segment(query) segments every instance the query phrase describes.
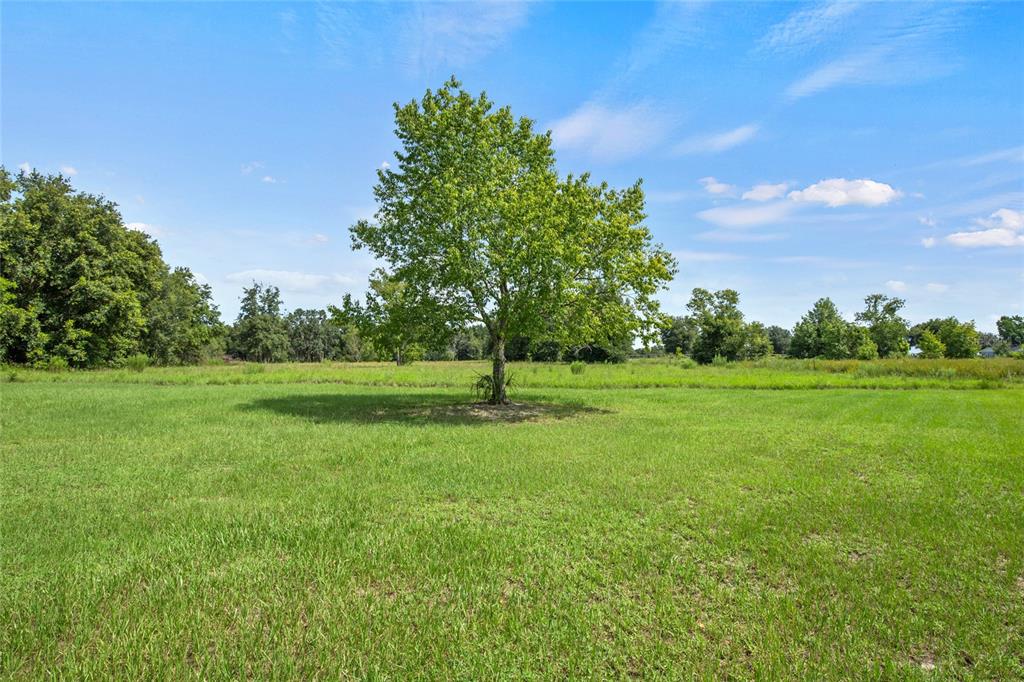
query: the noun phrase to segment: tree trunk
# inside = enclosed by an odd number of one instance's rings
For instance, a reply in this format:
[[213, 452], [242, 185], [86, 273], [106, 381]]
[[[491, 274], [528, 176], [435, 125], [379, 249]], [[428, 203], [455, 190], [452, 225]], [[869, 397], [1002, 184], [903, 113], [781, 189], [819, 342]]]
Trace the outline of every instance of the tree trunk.
[[507, 397], [506, 390], [505, 367], [506, 363], [505, 352], [505, 339], [499, 339], [494, 342], [493, 351], [493, 362], [491, 395], [489, 403], [495, 405], [503, 405], [509, 402]]

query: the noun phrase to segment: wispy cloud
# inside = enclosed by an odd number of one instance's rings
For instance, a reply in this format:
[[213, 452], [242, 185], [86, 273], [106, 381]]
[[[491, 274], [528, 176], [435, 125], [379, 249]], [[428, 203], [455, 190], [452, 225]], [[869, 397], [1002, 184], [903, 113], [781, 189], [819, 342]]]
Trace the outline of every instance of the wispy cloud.
[[861, 8], [862, 3], [849, 0], [832, 0], [795, 11], [785, 20], [774, 25], [760, 41], [759, 47], [765, 50], [776, 51], [803, 51], [817, 45], [827, 38], [832, 36], [846, 25], [848, 17]]
[[705, 191], [709, 194], [717, 196], [730, 196], [734, 194], [736, 190], [735, 186], [720, 181], [713, 177], [709, 176], [700, 179], [698, 182], [702, 185]]
[[73, 166], [69, 165], [62, 165], [59, 169], [62, 174], [73, 177], [77, 175], [79, 171]]
[[165, 231], [158, 227], [142, 222], [129, 222], [124, 226], [130, 230], [141, 232], [151, 237], [159, 237], [165, 235]]
[[268, 184], [277, 184], [279, 179], [269, 175], [265, 175], [261, 178], [261, 182]]
[[686, 262], [716, 262], [740, 260], [744, 257], [737, 254], [725, 252], [711, 252], [687, 250], [679, 250], [672, 253], [679, 261]]
[[592, 102], [588, 102], [572, 113], [550, 125], [555, 144], [561, 149], [582, 149], [595, 159], [609, 161], [630, 157], [650, 150], [663, 140], [673, 124], [672, 117], [658, 110], [646, 102], [620, 108], [613, 108]]
[[252, 269], [228, 274], [224, 277], [227, 282], [246, 284], [254, 281], [277, 286], [284, 292], [321, 292], [327, 290], [337, 289], [356, 283], [352, 277], [338, 274], [317, 274], [292, 271], [264, 269]]
[[241, 175], [250, 175], [255, 171], [264, 168], [264, 163], [260, 161], [252, 161], [245, 163], [241, 164], [240, 169]]
[[[956, 5], [937, 6], [925, 3], [869, 3], [864, 5], [865, 11], [857, 13], [858, 23], [841, 31], [830, 30], [854, 13], [836, 5], [827, 6], [805, 16], [806, 21], [796, 21], [807, 30], [779, 31], [776, 41], [780, 44], [787, 42], [781, 36], [801, 36], [817, 44], [827, 34], [834, 39], [826, 46], [833, 56], [787, 87], [786, 96], [792, 101], [843, 85], [902, 84], [917, 82], [949, 73], [958, 68], [958, 60], [950, 51], [947, 35], [959, 26], [961, 7]], [[806, 40], [789, 41], [804, 45]]]
[[794, 207], [792, 202], [783, 201], [757, 206], [735, 206], [717, 207], [701, 211], [697, 215], [700, 219], [721, 227], [734, 228], [742, 228], [781, 222], [790, 215]]
[[30, 173], [32, 171], [32, 167], [27, 161], [19, 164], [18, 169], [26, 173]]
[[779, 183], [777, 184], [760, 184], [756, 185], [749, 190], [743, 193], [741, 198], [744, 200], [761, 202], [779, 198], [785, 195], [785, 193], [789, 186], [789, 183]]
[[[414, 76], [427, 75], [460, 69], [481, 59], [502, 45], [510, 35], [526, 24], [531, 6], [526, 2], [482, 2], [478, 3], [440, 2], [396, 4], [382, 3], [353, 4], [324, 2], [317, 4], [315, 12], [316, 31], [325, 60], [332, 66], [345, 68], [380, 64], [386, 60], [396, 62]], [[382, 35], [394, 36], [394, 40], [381, 40]]]
[[906, 282], [899, 280], [888, 280], [885, 284], [888, 289], [896, 293], [902, 293], [906, 291], [908, 287]]
[[751, 123], [726, 131], [712, 134], [693, 136], [676, 145], [674, 151], [679, 154], [714, 153], [726, 151], [749, 141], [755, 137], [759, 130], [759, 125]]

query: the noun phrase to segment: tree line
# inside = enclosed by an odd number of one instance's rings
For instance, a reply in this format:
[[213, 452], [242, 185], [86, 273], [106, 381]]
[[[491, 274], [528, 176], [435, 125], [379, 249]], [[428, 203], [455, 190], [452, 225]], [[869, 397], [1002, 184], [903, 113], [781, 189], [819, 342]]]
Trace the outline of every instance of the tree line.
[[688, 307], [690, 315], [673, 317], [662, 333], [663, 352], [689, 356], [700, 363], [709, 363], [718, 358], [728, 361], [751, 360], [774, 354], [797, 358], [858, 359], [896, 358], [907, 356], [915, 346], [920, 356], [926, 358], [974, 358], [983, 347], [991, 348], [996, 355], [1008, 355], [1024, 342], [1024, 316], [1002, 316], [997, 323], [998, 334], [978, 332], [973, 321], [963, 322], [954, 317], [931, 319], [912, 326], [899, 313], [906, 303], [903, 299], [877, 294], [866, 296], [864, 309], [856, 313], [852, 322], [845, 319], [830, 298], [819, 299], [791, 330], [775, 325], [767, 327], [757, 322], [746, 323], [738, 305], [738, 293], [728, 289], [712, 293], [700, 288], [694, 289]]

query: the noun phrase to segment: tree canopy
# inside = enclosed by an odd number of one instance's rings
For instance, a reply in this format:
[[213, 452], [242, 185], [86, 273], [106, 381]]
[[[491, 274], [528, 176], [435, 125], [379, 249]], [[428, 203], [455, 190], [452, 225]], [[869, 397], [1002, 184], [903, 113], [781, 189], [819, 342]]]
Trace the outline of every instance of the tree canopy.
[[14, 176], [0, 167], [0, 355], [5, 362], [43, 364], [56, 360], [79, 367], [119, 364], [130, 355], [142, 352], [161, 364], [193, 362], [219, 339], [222, 329], [209, 287], [198, 283], [186, 268], [169, 269], [157, 244], [144, 233], [126, 228], [115, 204], [97, 196], [75, 191], [64, 176], [27, 172]]
[[453, 78], [437, 91], [428, 90], [421, 100], [395, 106], [396, 133], [401, 146], [393, 167], [378, 170], [375, 221], [359, 221], [351, 230], [355, 248], [365, 248], [387, 264], [386, 278], [403, 286], [403, 304], [424, 329], [438, 335], [475, 323], [486, 327], [492, 347], [491, 403], [506, 402], [505, 347], [512, 336], [549, 337], [565, 346], [630, 335], [653, 341], [663, 322], [655, 295], [677, 271], [673, 256], [652, 242], [650, 231], [644, 226], [644, 198], [640, 183], [619, 191], [590, 181], [589, 175], [558, 177], [549, 133], [537, 133], [530, 118], [515, 118], [508, 107], [495, 108], [486, 95], [472, 96]]

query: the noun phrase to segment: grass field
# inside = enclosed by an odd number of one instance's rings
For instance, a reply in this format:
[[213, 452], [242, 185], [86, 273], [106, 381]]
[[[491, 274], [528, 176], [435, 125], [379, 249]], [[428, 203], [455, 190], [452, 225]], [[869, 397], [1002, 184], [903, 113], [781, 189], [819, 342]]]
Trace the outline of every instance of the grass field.
[[477, 364], [237, 366], [61, 373], [7, 370], [2, 396], [2, 574], [0, 578], [0, 677], [78, 679], [295, 678], [801, 678], [1024, 679], [1024, 387], [1015, 367], [967, 361], [899, 370], [872, 362], [845, 369], [820, 363], [685, 369], [661, 362], [636, 362], [571, 374], [565, 365], [515, 365], [517, 407], [499, 412], [473, 405], [467, 387]]

